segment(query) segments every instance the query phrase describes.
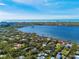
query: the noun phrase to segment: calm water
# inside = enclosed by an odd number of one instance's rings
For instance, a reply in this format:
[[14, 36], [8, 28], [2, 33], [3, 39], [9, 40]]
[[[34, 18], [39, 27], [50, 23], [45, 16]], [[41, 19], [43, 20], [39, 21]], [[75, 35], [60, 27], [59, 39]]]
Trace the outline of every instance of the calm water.
[[27, 27], [19, 28], [18, 30], [25, 32], [32, 33], [36, 33], [41, 36], [54, 37], [65, 40], [70, 40], [75, 42], [79, 42], [78, 38], [79, 40], [79, 25], [78, 27], [76, 26], [29, 26]]

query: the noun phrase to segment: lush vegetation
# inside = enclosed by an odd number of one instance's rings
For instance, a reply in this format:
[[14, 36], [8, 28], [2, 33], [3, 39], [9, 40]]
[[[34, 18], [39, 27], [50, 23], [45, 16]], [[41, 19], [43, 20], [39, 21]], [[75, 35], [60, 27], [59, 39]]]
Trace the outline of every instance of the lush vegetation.
[[15, 28], [19, 26], [12, 27], [14, 26], [8, 26], [6, 27], [1, 27], [0, 36], [0, 59], [21, 59], [19, 58], [26, 59], [38, 59], [44, 57], [46, 59], [51, 59], [52, 57], [57, 58], [58, 58], [57, 55], [60, 55], [63, 59], [67, 58], [71, 58], [74, 54], [75, 56], [75, 53], [78, 48], [77, 49], [78, 45], [77, 44], [70, 42], [66, 41], [62, 41], [54, 38], [42, 37], [38, 35], [35, 33], [26, 33], [15, 30], [17, 29]]

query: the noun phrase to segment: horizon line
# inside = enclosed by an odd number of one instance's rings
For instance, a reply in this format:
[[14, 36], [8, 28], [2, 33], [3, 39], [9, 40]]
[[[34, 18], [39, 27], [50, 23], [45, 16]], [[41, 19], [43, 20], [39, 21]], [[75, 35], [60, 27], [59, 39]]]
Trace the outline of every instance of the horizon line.
[[8, 19], [4, 20], [0, 20], [0, 22], [79, 22], [79, 19], [12, 19], [6, 20]]

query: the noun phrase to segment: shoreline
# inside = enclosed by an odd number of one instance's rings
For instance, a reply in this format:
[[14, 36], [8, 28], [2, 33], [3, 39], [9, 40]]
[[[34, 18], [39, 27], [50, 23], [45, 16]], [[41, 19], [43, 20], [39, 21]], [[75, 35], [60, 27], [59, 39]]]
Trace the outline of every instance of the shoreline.
[[[52, 40], [62, 41], [67, 42], [71, 42], [72, 44], [77, 43], [75, 44], [79, 45], [78, 43], [70, 40], [63, 39], [56, 37], [49, 37], [40, 35], [36, 33], [32, 33], [24, 32], [23, 33], [31, 34], [35, 34], [40, 37], [45, 38], [50, 38]], [[17, 31], [19, 31], [18, 29]], [[21, 30], [20, 32], [22, 32]]]
[[[33, 58], [37, 59], [39, 56], [41, 59], [41, 55], [42, 56], [46, 58], [50, 58], [48, 57], [53, 58], [51, 57], [55, 58], [56, 58], [59, 53], [61, 52], [62, 56], [61, 54], [62, 58], [66, 57], [64, 58], [72, 58], [72, 57], [74, 54], [75, 56], [74, 51], [76, 52], [76, 50], [77, 50], [79, 45], [75, 43], [73, 43], [70, 41], [59, 40], [55, 38], [51, 38], [42, 36], [37, 35], [39, 34], [33, 33], [28, 33], [16, 30], [17, 27], [6, 27], [8, 28], [4, 27], [3, 31], [0, 32], [0, 40], [1, 38], [0, 42], [0, 46], [1, 44], [0, 48], [4, 48], [0, 51], [2, 51], [2, 50], [6, 52], [7, 53], [3, 54], [2, 53], [3, 57], [5, 57], [4, 59], [6, 59], [6, 56], [7, 57], [11, 59], [11, 58], [16, 59], [20, 57], [21, 56], [27, 59], [30, 58], [28, 59], [33, 59]], [[9, 55], [10, 56], [7, 55], [8, 53]]]
[[[74, 40], [69, 39], [67, 40], [63, 38], [59, 37], [53, 36], [41, 35], [37, 33], [36, 34], [43, 37], [46, 37], [59, 40], [66, 41], [71, 41], [73, 43], [77, 43], [77, 44], [79, 43]], [[25, 27], [19, 27], [21, 28], [25, 28], [30, 26], [24, 26]], [[43, 26], [41, 25], [32, 25], [35, 26]], [[23, 31], [21, 32], [29, 33], [31, 32], [27, 32]], [[50, 25], [46, 25], [44, 26], [48, 26]], [[36, 32], [33, 32], [30, 34], [34, 33]], [[30, 24], [31, 28], [32, 26]], [[20, 29], [19, 31], [21, 31]], [[52, 25], [51, 24], [51, 26], [52, 26]]]

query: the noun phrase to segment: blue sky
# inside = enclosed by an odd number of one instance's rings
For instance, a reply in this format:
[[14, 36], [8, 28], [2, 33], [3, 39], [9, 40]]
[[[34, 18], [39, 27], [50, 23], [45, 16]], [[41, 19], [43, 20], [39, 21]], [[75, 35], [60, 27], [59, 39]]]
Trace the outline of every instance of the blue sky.
[[73, 18], [79, 19], [79, 0], [0, 0], [0, 19], [75, 19]]

